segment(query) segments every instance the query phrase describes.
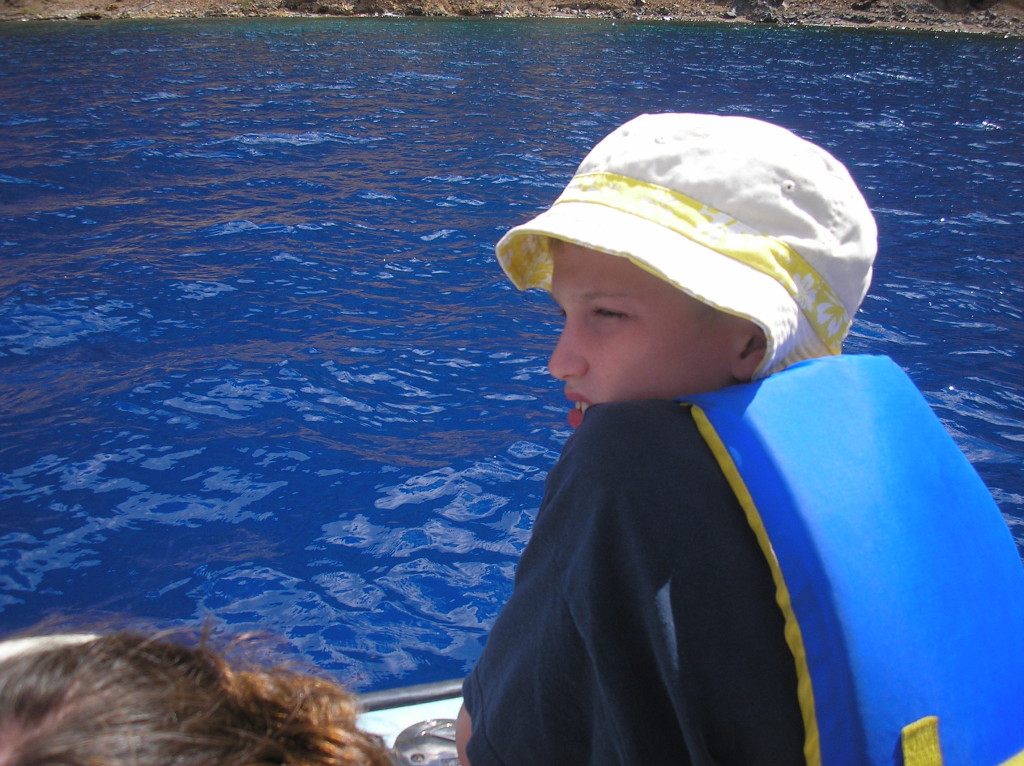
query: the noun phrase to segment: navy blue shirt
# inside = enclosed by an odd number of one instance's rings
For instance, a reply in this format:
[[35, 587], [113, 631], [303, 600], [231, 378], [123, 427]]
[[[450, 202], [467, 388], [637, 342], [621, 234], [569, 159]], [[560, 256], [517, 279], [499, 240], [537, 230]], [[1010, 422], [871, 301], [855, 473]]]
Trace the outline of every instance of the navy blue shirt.
[[513, 594], [496, 621], [480, 660], [464, 684], [465, 703], [474, 723], [468, 754], [473, 766], [559, 764], [771, 764], [775, 766], [803, 763], [803, 726], [797, 700], [795, 663], [787, 644], [769, 567], [725, 478], [696, 429], [688, 408], [668, 400], [599, 405], [590, 408], [550, 474], [532, 536], [519, 564]]

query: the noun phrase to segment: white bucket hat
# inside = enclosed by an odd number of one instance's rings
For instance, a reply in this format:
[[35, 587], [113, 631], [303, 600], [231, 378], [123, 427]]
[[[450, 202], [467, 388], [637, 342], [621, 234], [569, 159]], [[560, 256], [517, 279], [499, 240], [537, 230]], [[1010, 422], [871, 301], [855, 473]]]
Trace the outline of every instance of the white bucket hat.
[[780, 127], [751, 118], [690, 114], [661, 114], [636, 117], [607, 136], [588, 153], [565, 190], [547, 211], [506, 233], [496, 246], [497, 259], [516, 287], [550, 289], [552, 266], [550, 237], [625, 258], [714, 308], [749, 319], [765, 330], [768, 350], [754, 378], [766, 376], [800, 360], [837, 354], [868, 288], [877, 244], [877, 230], [872, 214], [846, 168], [826, 151]]

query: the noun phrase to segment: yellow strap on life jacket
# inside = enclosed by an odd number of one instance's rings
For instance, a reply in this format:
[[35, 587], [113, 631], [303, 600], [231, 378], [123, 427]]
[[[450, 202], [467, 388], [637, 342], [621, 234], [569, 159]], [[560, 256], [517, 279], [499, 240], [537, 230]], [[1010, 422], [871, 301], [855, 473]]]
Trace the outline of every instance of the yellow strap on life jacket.
[[999, 765], [1001, 766], [1024, 766], [1024, 751], [1021, 751]]
[[[943, 766], [943, 762], [938, 727], [939, 719], [934, 716], [928, 716], [906, 726], [902, 729], [901, 740], [904, 762], [904, 766]], [[999, 766], [1024, 766], [1024, 750], [1002, 762]]]
[[903, 727], [901, 737], [903, 756], [905, 766], [943, 766], [943, 761], [939, 737], [938, 725], [939, 721], [936, 716], [927, 716]]

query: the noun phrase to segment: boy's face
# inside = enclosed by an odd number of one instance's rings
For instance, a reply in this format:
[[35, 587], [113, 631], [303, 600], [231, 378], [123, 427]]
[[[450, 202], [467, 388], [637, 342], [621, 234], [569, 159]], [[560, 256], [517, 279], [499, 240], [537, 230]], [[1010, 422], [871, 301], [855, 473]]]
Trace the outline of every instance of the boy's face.
[[625, 259], [563, 242], [554, 242], [552, 296], [565, 315], [562, 333], [549, 361], [549, 374], [565, 383], [565, 395], [576, 407], [568, 415], [573, 429], [581, 423], [586, 406], [609, 402], [648, 399], [667, 399], [714, 390], [738, 382], [734, 362], [755, 326], [749, 321], [714, 310]]

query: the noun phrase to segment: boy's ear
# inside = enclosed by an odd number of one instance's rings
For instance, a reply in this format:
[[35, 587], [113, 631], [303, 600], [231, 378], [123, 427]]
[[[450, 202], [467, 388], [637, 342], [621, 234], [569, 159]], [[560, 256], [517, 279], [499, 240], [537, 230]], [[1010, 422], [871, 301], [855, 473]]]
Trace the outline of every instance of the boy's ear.
[[745, 331], [738, 339], [739, 353], [733, 358], [733, 375], [739, 381], [745, 383], [751, 381], [756, 370], [763, 360], [767, 350], [766, 336], [763, 329], [752, 322], [746, 321]]

